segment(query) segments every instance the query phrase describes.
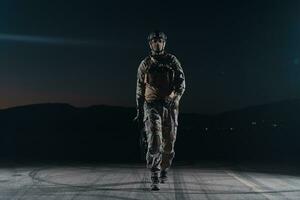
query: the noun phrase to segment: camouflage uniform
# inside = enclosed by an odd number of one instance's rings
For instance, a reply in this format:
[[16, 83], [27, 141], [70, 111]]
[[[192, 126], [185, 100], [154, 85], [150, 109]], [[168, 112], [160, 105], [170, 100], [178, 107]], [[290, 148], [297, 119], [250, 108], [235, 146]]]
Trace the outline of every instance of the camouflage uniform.
[[[179, 106], [179, 101], [185, 90], [185, 77], [180, 63], [174, 55], [165, 52], [163, 55], [149, 55], [140, 63], [137, 74], [136, 102], [138, 108], [143, 108], [144, 111], [143, 120], [146, 132], [148, 145], [148, 150], [146, 155], [147, 167], [153, 172], [158, 172], [162, 170], [168, 170], [170, 167], [175, 154], [174, 147], [177, 133]], [[170, 106], [170, 102], [173, 98], [177, 99], [177, 104]]]

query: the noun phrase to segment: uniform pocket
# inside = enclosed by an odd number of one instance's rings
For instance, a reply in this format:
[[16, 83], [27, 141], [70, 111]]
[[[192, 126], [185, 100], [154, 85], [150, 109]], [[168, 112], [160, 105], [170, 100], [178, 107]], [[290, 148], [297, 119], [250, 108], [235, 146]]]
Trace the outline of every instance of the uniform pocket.
[[145, 122], [146, 121], [148, 116], [147, 113], [147, 106], [146, 102], [144, 102], [143, 109], [144, 113], [143, 111], [143, 122]]

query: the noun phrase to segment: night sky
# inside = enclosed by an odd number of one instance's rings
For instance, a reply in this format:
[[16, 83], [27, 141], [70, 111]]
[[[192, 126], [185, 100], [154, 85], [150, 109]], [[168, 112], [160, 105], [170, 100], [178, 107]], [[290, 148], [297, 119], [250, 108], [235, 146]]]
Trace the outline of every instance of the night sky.
[[249, 106], [300, 97], [300, 1], [290, 0], [206, 1], [193, 2], [185, 1], [109, 1], [18, 1], [10, 0], [0, 2], [0, 108], [37, 103], [50, 102], [70, 103], [75, 106], [86, 106], [104, 104], [108, 105], [135, 106], [136, 73], [139, 63], [150, 52], [146, 39], [149, 32], [155, 29], [159, 29], [168, 34], [167, 51], [176, 55], [182, 65], [186, 78], [186, 90], [181, 102], [181, 111], [211, 114]]

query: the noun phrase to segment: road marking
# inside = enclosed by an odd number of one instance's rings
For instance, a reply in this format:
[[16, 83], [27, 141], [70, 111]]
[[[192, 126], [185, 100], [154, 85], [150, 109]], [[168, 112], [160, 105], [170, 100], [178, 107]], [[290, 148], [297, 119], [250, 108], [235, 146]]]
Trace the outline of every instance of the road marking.
[[274, 197], [271, 197], [273, 196], [265, 192], [269, 192], [267, 191], [262, 189], [256, 184], [252, 182], [245, 179], [240, 178], [240, 177], [233, 172], [232, 171], [224, 170], [227, 175], [228, 173], [228, 175], [233, 177], [240, 182], [251, 188], [253, 191], [258, 193], [262, 195], [268, 199], [274, 199]]

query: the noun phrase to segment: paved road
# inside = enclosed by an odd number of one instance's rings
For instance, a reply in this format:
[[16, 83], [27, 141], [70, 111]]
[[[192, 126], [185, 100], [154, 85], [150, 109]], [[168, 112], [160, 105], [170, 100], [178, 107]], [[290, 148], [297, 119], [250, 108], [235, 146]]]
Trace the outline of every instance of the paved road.
[[241, 199], [249, 199], [253, 200], [258, 199], [300, 199], [300, 175], [294, 171], [286, 168], [274, 167], [274, 165], [240, 165], [218, 164], [203, 164], [199, 163], [190, 165], [176, 165], [170, 170], [168, 183], [161, 184], [161, 191], [149, 191], [150, 181], [149, 173], [142, 164], [115, 164], [87, 165], [70, 164], [62, 165], [4, 166], [0, 167], [0, 200], [76, 200], [115, 199], [125, 200], [150, 199], [161, 199], [165, 200], [174, 199], [178, 200], [185, 199], [191, 200], [210, 199], [226, 199], [230, 200]]

